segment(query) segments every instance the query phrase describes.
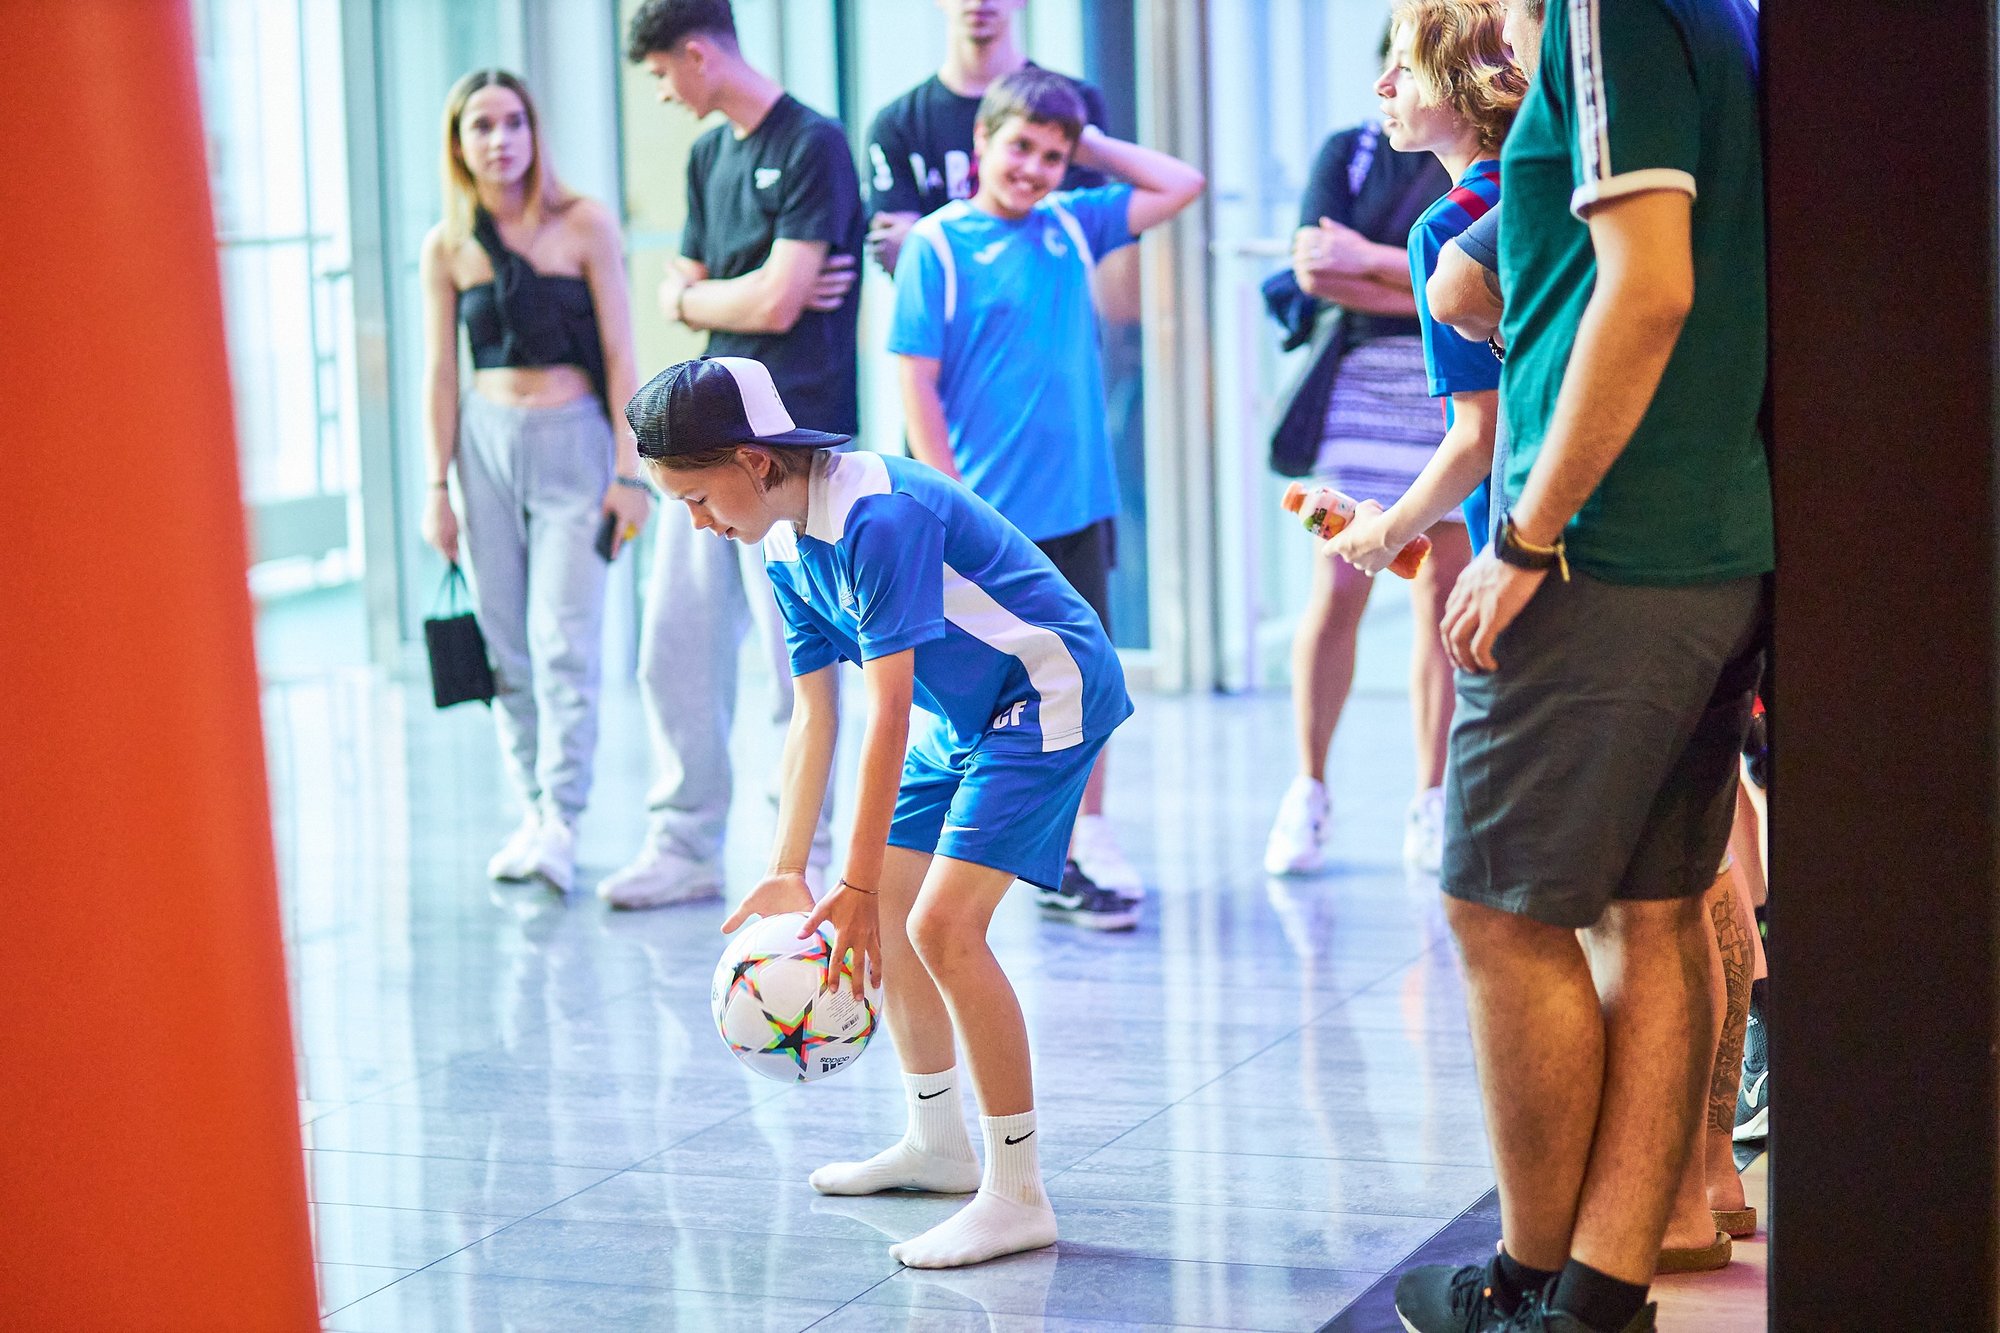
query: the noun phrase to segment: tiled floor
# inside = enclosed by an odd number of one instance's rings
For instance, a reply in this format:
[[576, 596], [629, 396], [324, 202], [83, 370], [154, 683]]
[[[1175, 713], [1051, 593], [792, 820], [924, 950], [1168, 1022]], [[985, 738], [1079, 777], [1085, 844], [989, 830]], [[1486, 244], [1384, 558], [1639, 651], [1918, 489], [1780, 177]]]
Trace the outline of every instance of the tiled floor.
[[[509, 829], [488, 717], [477, 707], [434, 713], [422, 691], [351, 667], [307, 666], [271, 673], [265, 696], [300, 1061], [301, 1106], [327, 1327], [347, 1333], [443, 1329], [1107, 1329], [1115, 1326], [1316, 1329], [1491, 1187], [1457, 977], [1430, 885], [1406, 883], [1399, 864], [1400, 819], [1410, 780], [1407, 711], [1398, 690], [1363, 688], [1335, 749], [1339, 870], [1320, 881], [1268, 882], [1257, 870], [1264, 829], [1290, 769], [1286, 703], [1279, 698], [1148, 698], [1117, 744], [1111, 812], [1155, 889], [1139, 933], [1104, 939], [1040, 921], [1025, 891], [1004, 903], [993, 932], [1031, 1021], [1048, 1175], [1064, 1235], [1057, 1249], [947, 1275], [898, 1269], [886, 1246], [945, 1217], [958, 1203], [928, 1197], [821, 1199], [803, 1183], [812, 1166], [883, 1147], [902, 1129], [898, 1068], [887, 1044], [826, 1084], [788, 1089], [740, 1070], [713, 1032], [705, 1003], [723, 909], [715, 904], [632, 915], [482, 879], [484, 859]], [[634, 695], [607, 691], [597, 793], [582, 835], [587, 884], [634, 849], [648, 761]], [[763, 779], [775, 746], [753, 686], [739, 722], [739, 807], [729, 861], [743, 883], [760, 865], [772, 818]], [[1372, 681], [1397, 677], [1394, 609], [1371, 616]]]

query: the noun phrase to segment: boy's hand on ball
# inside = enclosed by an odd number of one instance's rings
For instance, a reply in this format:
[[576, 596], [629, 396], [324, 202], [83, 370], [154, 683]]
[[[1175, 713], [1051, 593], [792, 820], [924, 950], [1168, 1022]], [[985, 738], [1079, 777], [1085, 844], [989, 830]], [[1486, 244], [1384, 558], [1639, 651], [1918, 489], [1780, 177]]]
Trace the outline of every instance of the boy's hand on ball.
[[877, 894], [860, 890], [843, 880], [814, 910], [798, 934], [801, 939], [808, 938], [824, 922], [833, 926], [832, 966], [829, 970], [830, 989], [836, 989], [842, 977], [850, 978], [855, 998], [862, 998], [866, 988], [881, 986], [881, 960]]
[[732, 933], [753, 917], [771, 916], [792, 912], [810, 912], [814, 910], [813, 900], [803, 872], [778, 872], [767, 877], [754, 888], [721, 926], [722, 933]]

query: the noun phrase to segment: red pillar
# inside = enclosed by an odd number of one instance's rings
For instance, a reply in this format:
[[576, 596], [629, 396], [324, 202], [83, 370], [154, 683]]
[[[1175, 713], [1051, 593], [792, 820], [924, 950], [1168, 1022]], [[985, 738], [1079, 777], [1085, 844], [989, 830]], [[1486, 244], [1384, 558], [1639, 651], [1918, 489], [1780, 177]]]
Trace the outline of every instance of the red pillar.
[[37, 0], [8, 6], [0, 78], [0, 472], [0, 1233], [0, 1328], [298, 1330], [317, 1326], [245, 567], [246, 557], [214, 239], [187, 5], [166, 0]]

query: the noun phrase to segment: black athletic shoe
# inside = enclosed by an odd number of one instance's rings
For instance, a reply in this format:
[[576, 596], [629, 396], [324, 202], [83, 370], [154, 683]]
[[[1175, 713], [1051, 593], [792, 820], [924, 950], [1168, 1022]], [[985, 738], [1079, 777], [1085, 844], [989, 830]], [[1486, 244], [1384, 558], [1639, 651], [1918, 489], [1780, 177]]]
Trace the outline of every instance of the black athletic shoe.
[[1630, 1320], [1618, 1329], [1596, 1330], [1567, 1312], [1547, 1309], [1544, 1294], [1529, 1296], [1511, 1319], [1499, 1327], [1500, 1333], [1656, 1333], [1657, 1304], [1648, 1303]]
[[1769, 1111], [1767, 1029], [1761, 1009], [1753, 1000], [1748, 1014], [1743, 1062], [1733, 1137], [1738, 1143], [1760, 1142], [1768, 1138], [1768, 1115]]
[[1065, 921], [1083, 928], [1104, 931], [1122, 931], [1135, 929], [1139, 918], [1138, 905], [1100, 887], [1085, 874], [1074, 859], [1066, 862], [1060, 888], [1038, 888], [1037, 901], [1045, 918]]
[[[1410, 1333], [1497, 1333], [1504, 1328], [1511, 1328], [1510, 1316], [1517, 1312], [1502, 1308], [1496, 1299], [1495, 1260], [1483, 1265], [1427, 1265], [1404, 1274], [1396, 1284], [1394, 1306], [1403, 1328]], [[1531, 1293], [1521, 1306], [1539, 1303]]]

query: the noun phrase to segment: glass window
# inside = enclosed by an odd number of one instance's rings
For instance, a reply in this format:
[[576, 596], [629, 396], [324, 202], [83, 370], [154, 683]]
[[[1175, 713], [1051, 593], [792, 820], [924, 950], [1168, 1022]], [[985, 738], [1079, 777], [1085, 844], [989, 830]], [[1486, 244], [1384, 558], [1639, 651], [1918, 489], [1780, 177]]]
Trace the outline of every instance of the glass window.
[[1305, 353], [1280, 354], [1278, 332], [1264, 311], [1258, 285], [1287, 264], [1299, 205], [1313, 158], [1328, 135], [1375, 116], [1379, 45], [1390, 7], [1384, 0], [1271, 0], [1254, 6], [1209, 9], [1211, 258], [1214, 306], [1211, 328], [1216, 420], [1220, 586], [1224, 589], [1222, 663], [1223, 679], [1234, 688], [1276, 684], [1285, 680], [1289, 637], [1309, 589], [1311, 549], [1296, 540], [1296, 528], [1273, 521], [1284, 483], [1266, 463], [1271, 405]]
[[195, 25], [245, 495], [254, 526], [253, 585], [267, 592], [352, 580], [361, 574], [357, 491], [358, 461], [343, 77], [338, 0], [198, 0]]

